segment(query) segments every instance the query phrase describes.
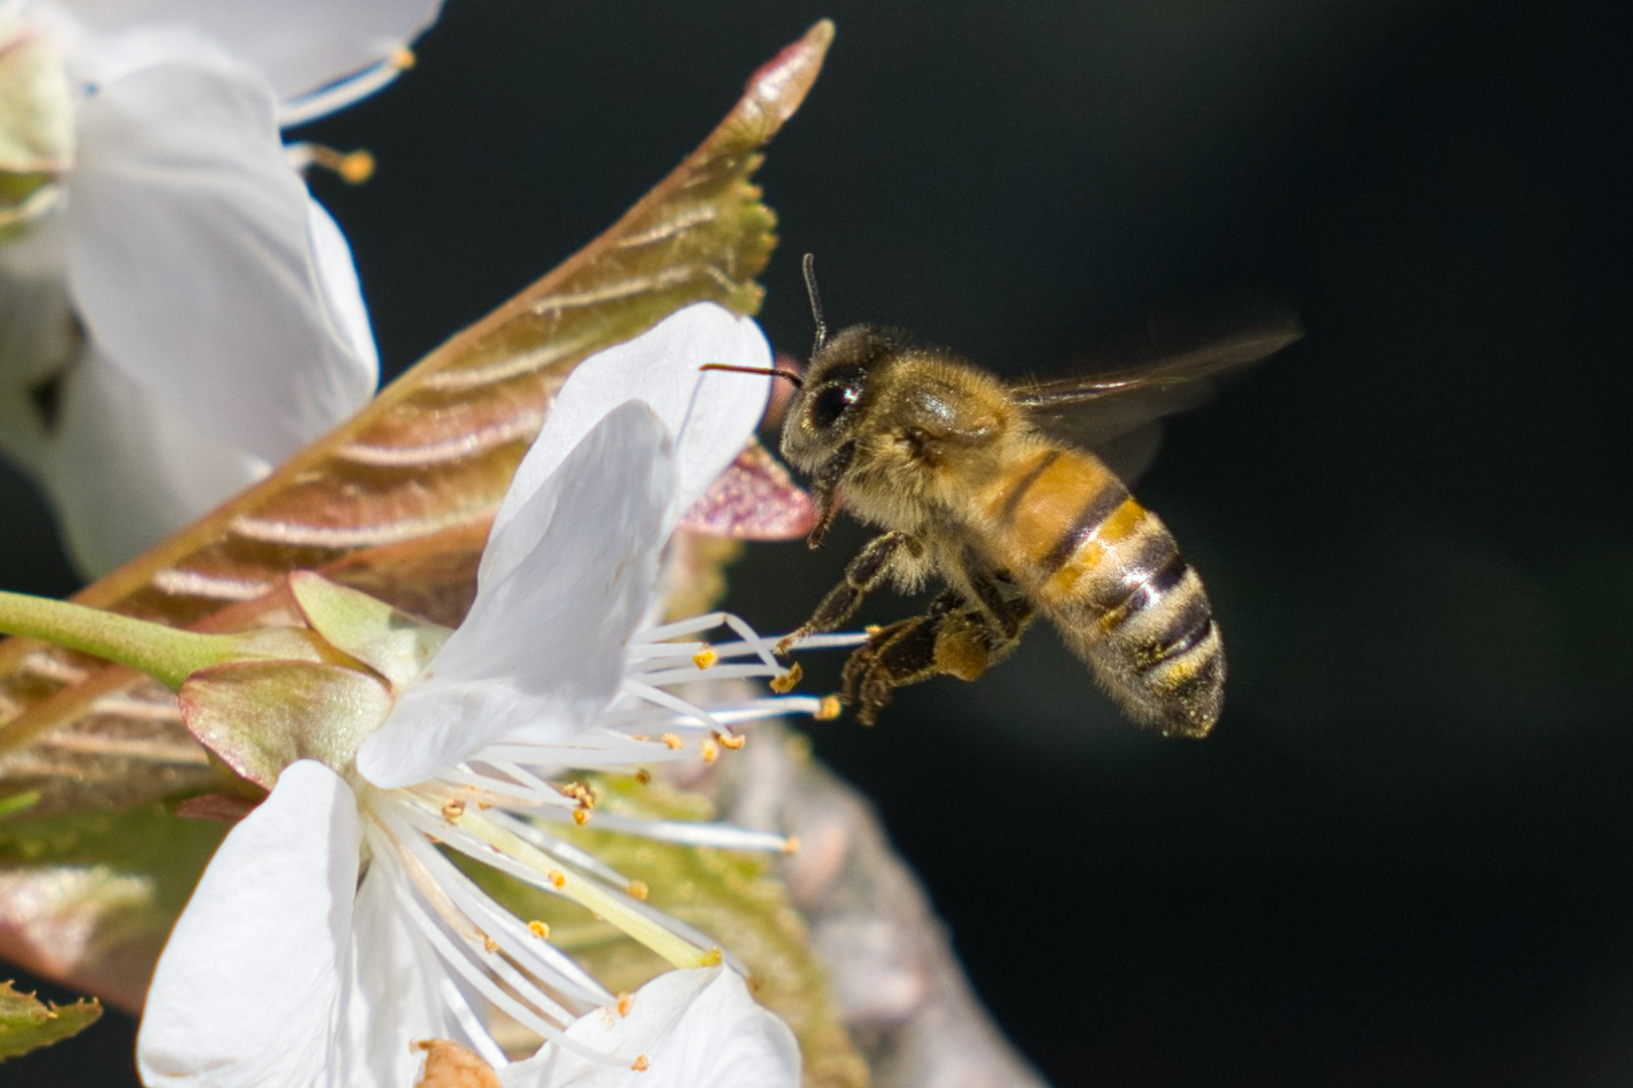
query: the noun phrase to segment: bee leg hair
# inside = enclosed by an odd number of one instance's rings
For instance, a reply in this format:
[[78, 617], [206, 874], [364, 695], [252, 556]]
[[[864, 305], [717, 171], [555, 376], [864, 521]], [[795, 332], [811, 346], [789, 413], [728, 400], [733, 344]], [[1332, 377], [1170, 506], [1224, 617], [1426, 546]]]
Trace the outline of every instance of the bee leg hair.
[[1014, 650], [1032, 612], [1024, 601], [1006, 602], [1002, 625], [983, 608], [971, 605], [958, 591], [948, 589], [933, 600], [928, 612], [884, 627], [849, 657], [842, 675], [842, 701], [859, 706], [858, 719], [865, 725], [873, 725], [882, 709], [892, 700], [894, 690], [944, 674], [971, 682]]
[[922, 546], [916, 537], [897, 531], [888, 531], [870, 540], [847, 565], [843, 581], [828, 594], [807, 621], [780, 641], [773, 652], [785, 657], [794, 643], [805, 636], [831, 631], [849, 619], [860, 606], [869, 592], [876, 588], [890, 576], [893, 564], [905, 553], [912, 558], [922, 554]]
[[1007, 575], [983, 569], [972, 562], [972, 557], [967, 554], [964, 558], [963, 576], [968, 583], [974, 605], [979, 607], [999, 636], [1006, 642], [1015, 642], [1032, 617], [1034, 610], [1032, 604], [1016, 590]]

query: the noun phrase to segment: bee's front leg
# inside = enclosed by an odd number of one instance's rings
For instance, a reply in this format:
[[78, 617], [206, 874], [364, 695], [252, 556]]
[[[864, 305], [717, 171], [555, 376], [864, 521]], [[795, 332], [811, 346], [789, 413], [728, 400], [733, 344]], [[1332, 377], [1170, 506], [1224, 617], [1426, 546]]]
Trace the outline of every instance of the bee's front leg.
[[903, 557], [916, 558], [923, 554], [923, 546], [915, 536], [899, 531], [888, 531], [870, 540], [847, 565], [843, 581], [828, 594], [807, 621], [780, 641], [775, 648], [776, 655], [786, 656], [793, 645], [806, 636], [831, 631], [849, 619], [861, 605], [867, 594], [884, 582], [890, 575], [893, 564]]
[[945, 673], [970, 682], [1013, 651], [1032, 613], [1025, 601], [1011, 601], [993, 594], [991, 604], [1000, 606], [999, 616], [973, 605], [955, 590], [947, 590], [934, 599], [926, 614], [894, 623], [875, 632], [866, 644], [854, 651], [843, 670], [842, 697], [847, 704], [859, 705], [858, 718], [864, 725], [873, 725], [895, 690]]

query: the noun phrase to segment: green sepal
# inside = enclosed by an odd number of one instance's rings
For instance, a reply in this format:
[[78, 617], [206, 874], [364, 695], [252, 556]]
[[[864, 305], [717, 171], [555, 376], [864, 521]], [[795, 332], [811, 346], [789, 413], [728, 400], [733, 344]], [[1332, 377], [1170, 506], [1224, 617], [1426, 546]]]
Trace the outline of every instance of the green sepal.
[[79, 1033], [97, 1021], [102, 1014], [102, 1006], [95, 998], [83, 999], [66, 1006], [42, 1003], [33, 995], [16, 992], [11, 981], [0, 982], [0, 1060], [21, 1055], [38, 1048], [50, 1045]]
[[182, 685], [178, 697], [186, 727], [239, 775], [270, 791], [285, 767], [302, 758], [317, 759], [343, 775], [350, 773], [358, 745], [383, 722], [393, 706], [393, 696], [379, 680], [355, 668], [295, 661], [250, 661], [211, 667], [194, 674]]
[[418, 619], [372, 596], [333, 582], [309, 571], [299, 571], [289, 574], [290, 589], [307, 620], [329, 643], [379, 672], [394, 685], [403, 685], [422, 674], [430, 660], [452, 633], [451, 629]]

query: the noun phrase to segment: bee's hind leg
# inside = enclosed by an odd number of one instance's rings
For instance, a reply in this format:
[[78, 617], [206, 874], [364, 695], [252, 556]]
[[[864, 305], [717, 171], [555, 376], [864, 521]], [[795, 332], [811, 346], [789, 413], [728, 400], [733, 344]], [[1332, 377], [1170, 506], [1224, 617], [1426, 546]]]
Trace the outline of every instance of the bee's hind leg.
[[843, 669], [842, 698], [848, 704], [859, 706], [858, 717], [864, 725], [874, 725], [880, 712], [892, 699], [894, 690], [943, 674], [972, 681], [1015, 649], [1020, 633], [1032, 616], [1030, 608], [1024, 601], [1005, 601], [983, 594], [983, 604], [1002, 604], [998, 615], [973, 605], [954, 589], [936, 596], [926, 614], [899, 621], [873, 633], [868, 642], [854, 651]]

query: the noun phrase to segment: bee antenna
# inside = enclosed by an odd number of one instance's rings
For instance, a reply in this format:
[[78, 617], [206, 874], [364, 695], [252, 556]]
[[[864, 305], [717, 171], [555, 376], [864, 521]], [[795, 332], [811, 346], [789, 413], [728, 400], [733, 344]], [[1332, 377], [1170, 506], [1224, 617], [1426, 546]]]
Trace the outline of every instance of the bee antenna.
[[801, 376], [794, 372], [777, 368], [757, 368], [715, 363], [706, 363], [699, 367], [699, 371], [720, 371], [765, 376], [787, 380], [797, 388], [803, 388], [803, 380]]
[[824, 317], [814, 269], [814, 254], [807, 252], [802, 259], [803, 276], [810, 304], [815, 330], [814, 342], [812, 350], [813, 357], [822, 350], [826, 343], [828, 330]]

